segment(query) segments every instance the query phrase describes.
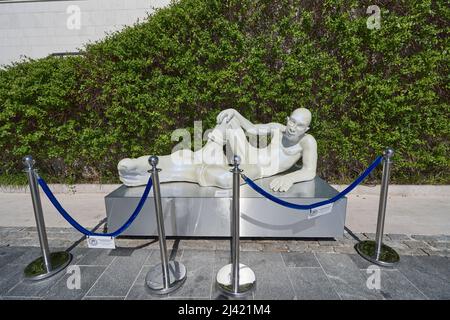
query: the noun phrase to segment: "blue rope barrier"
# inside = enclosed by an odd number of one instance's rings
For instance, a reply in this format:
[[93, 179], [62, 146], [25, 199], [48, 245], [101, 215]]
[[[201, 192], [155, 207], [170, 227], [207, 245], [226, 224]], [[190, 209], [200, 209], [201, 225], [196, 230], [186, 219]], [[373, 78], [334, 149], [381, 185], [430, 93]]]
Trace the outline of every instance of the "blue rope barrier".
[[81, 233], [88, 236], [96, 236], [115, 237], [119, 235], [129, 227], [133, 222], [140, 212], [147, 198], [149, 193], [152, 186], [152, 180], [150, 176], [146, 186], [143, 194], [137, 206], [132, 214], [128, 220], [120, 228], [115, 231], [111, 233], [95, 233], [83, 227], [69, 215], [61, 205], [51, 191], [46, 183], [42, 178], [38, 176], [37, 180], [42, 189], [56, 209], [62, 215], [65, 220]]
[[383, 156], [379, 156], [356, 180], [341, 192], [332, 198], [327, 200], [307, 205], [303, 205], [291, 203], [278, 198], [269, 193], [260, 187], [253, 181], [245, 175], [242, 175], [247, 184], [257, 192], [264, 196], [270, 200], [283, 206], [288, 207], [294, 209], [305, 210], [309, 210], [315, 208], [335, 202], [343, 197], [351, 191], [359, 184], [379, 165], [382, 160]]

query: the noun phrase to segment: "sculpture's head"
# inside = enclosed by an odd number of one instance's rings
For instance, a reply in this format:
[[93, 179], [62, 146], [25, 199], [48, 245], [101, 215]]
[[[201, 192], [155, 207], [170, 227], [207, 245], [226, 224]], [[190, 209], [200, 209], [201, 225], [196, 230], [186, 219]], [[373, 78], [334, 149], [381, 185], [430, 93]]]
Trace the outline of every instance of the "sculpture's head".
[[284, 134], [290, 139], [293, 140], [299, 139], [303, 134], [309, 130], [309, 126], [311, 122], [311, 117], [312, 119], [311, 113], [308, 109], [304, 108], [299, 108], [294, 110], [288, 118], [287, 116], [286, 130]]

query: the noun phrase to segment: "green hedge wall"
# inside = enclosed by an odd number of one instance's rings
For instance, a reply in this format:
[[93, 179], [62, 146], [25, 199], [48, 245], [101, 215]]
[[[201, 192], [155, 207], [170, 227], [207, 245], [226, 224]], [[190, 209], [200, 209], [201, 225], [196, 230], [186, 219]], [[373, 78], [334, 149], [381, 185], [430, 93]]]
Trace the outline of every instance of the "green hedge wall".
[[[27, 60], [0, 69], [0, 124], [1, 182], [23, 181], [21, 157], [30, 153], [37, 159], [42, 174], [52, 182], [117, 182], [116, 163], [123, 157], [168, 153], [176, 143], [169, 140], [175, 128], [193, 127], [194, 120], [204, 120], [204, 129], [213, 126], [218, 111], [233, 107], [254, 122], [284, 121], [285, 117], [296, 107], [308, 107], [313, 113], [312, 133], [318, 141], [320, 175], [331, 182], [345, 183], [351, 181], [388, 145], [397, 150], [392, 180], [397, 183], [450, 183], [449, 136], [449, 30], [450, 10], [446, 1], [407, 0], [397, 1], [375, 1], [381, 10], [381, 29], [367, 29], [367, 8], [374, 1], [218, 0], [182, 0], [149, 16], [147, 20], [108, 36], [102, 41], [86, 45], [84, 56]], [[372, 181], [378, 180], [379, 175], [372, 175]]]

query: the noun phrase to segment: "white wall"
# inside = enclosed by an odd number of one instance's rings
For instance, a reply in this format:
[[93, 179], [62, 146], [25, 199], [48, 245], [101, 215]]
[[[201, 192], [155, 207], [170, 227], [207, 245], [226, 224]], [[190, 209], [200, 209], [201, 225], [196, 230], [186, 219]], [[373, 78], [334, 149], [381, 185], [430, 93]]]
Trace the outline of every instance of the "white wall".
[[[131, 25], [139, 19], [143, 19], [156, 8], [168, 5], [171, 0], [85, 0], [71, 1], [62, 0], [54, 1], [16, 2], [12, 1], [0, 3], [0, 65], [8, 64], [25, 56], [33, 58], [40, 58], [52, 53], [78, 51], [85, 43], [103, 38], [106, 32], [120, 30], [125, 25]], [[67, 13], [69, 6], [78, 6], [80, 14], [80, 29], [74, 29], [76, 19], [72, 19], [74, 11]], [[69, 19], [69, 25], [72, 29], [67, 26]]]

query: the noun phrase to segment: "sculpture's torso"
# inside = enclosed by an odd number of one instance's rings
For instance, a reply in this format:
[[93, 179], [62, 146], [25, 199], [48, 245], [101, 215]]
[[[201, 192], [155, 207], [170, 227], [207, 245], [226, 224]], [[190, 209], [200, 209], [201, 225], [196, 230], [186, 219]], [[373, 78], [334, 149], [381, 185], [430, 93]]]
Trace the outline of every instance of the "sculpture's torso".
[[274, 175], [289, 169], [301, 158], [302, 154], [302, 148], [299, 143], [293, 145], [289, 147], [284, 146], [282, 141], [283, 137], [283, 134], [281, 130], [276, 130], [273, 135], [271, 142], [266, 148], [262, 148], [258, 149], [258, 163], [261, 167], [261, 171], [262, 177], [266, 177]]

